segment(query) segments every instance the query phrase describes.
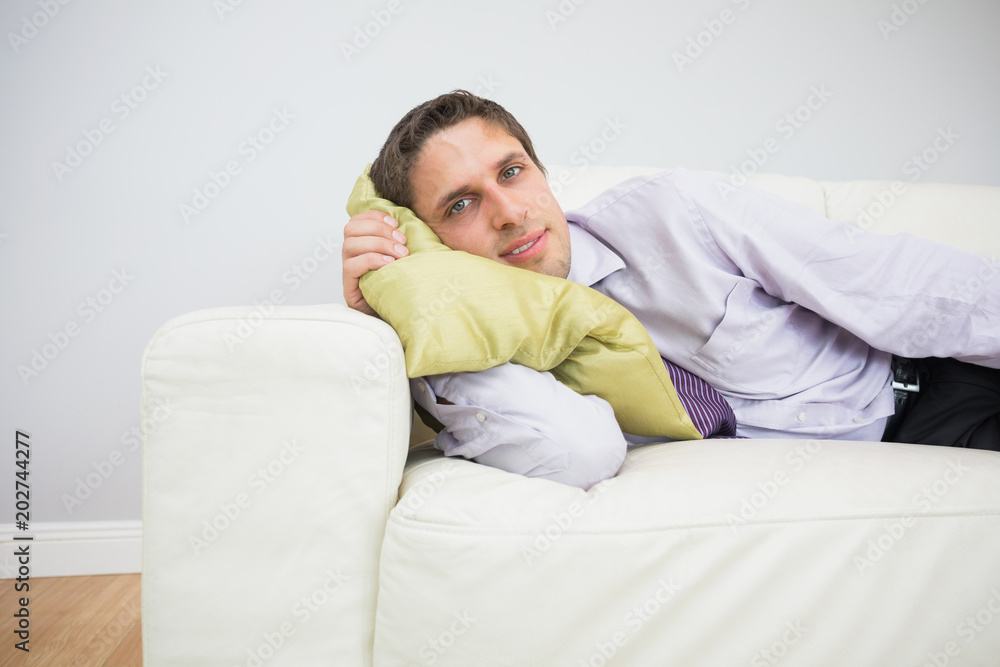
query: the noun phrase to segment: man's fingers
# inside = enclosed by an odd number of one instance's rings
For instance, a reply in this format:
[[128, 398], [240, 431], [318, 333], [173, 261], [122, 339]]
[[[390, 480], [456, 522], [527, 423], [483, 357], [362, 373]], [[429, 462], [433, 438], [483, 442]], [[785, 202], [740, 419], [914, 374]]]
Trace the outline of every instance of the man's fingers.
[[385, 238], [393, 238], [401, 242], [405, 242], [405, 236], [397, 229], [381, 221], [377, 221], [366, 218], [360, 219], [356, 219], [352, 218], [344, 228], [344, 234], [345, 238], [364, 236], [377, 236]]
[[366, 255], [380, 255], [389, 257], [393, 259], [404, 257], [408, 254], [407, 248], [392, 238], [386, 238], [374, 236], [347, 237], [342, 246], [342, 256], [345, 264], [353, 258]]
[[394, 239], [397, 243], [404, 244], [406, 240], [404, 235], [398, 229], [398, 222], [391, 217], [378, 211], [366, 211], [350, 218], [344, 229], [344, 238], [359, 236], [376, 236]]
[[345, 281], [345, 287], [349, 287], [346, 282], [350, 277], [356, 283], [359, 278], [369, 271], [378, 269], [396, 259], [393, 255], [376, 252], [369, 252], [345, 258], [343, 262], [343, 274]]
[[351, 217], [344, 228], [344, 242], [342, 246], [342, 277], [344, 298], [348, 306], [360, 311], [374, 314], [362, 295], [359, 285], [360, 278], [369, 271], [376, 270], [397, 259], [407, 255], [409, 250], [405, 247], [406, 237], [397, 229], [398, 224], [392, 217], [379, 211], [369, 210]]
[[344, 260], [360, 255], [370, 253], [377, 253], [397, 258], [405, 256], [409, 253], [405, 247], [406, 237], [395, 227], [399, 224], [389, 216], [377, 211], [366, 211], [352, 217], [344, 227], [344, 243], [342, 247], [342, 255]]

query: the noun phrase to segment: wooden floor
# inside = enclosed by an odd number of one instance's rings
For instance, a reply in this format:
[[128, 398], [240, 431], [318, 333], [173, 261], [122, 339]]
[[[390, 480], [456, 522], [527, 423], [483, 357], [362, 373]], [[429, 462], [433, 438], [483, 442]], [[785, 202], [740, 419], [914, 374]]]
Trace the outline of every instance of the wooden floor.
[[[77, 577], [32, 578], [28, 594], [15, 592], [15, 580], [0, 580], [0, 666], [107, 667], [138, 667], [142, 665], [140, 608], [140, 574]], [[14, 648], [16, 620], [13, 615], [19, 609], [18, 598], [25, 595], [29, 598], [30, 640], [28, 654]]]

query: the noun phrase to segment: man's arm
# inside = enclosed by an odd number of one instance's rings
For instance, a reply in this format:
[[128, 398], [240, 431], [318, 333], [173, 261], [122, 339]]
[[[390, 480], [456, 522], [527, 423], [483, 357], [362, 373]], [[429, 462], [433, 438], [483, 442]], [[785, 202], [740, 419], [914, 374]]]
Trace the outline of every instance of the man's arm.
[[[867, 233], [848, 223], [831, 221], [810, 208], [746, 186], [733, 195], [728, 207], [703, 207], [702, 212], [717, 241], [748, 277], [756, 279], [770, 295], [807, 307], [828, 320], [848, 330], [876, 349], [907, 357], [950, 357], [990, 367], [1000, 367], [1000, 273], [995, 261], [907, 234], [889, 236]], [[725, 233], [726, 225], [741, 229], [739, 236]]]
[[623, 462], [627, 444], [609, 404], [599, 397], [578, 394], [558, 381], [551, 374], [508, 362], [480, 372], [446, 374], [411, 380], [411, 391], [416, 401], [446, 428], [435, 439], [435, 445], [449, 456], [460, 456], [497, 468], [531, 477], [539, 477], [586, 489], [616, 473]]

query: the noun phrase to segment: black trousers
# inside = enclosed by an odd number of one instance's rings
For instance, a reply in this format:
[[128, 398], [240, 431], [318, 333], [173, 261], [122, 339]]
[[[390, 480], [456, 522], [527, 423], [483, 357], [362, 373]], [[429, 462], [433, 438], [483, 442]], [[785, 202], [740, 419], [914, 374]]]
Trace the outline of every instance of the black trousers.
[[892, 433], [887, 430], [883, 441], [920, 444], [943, 445], [1000, 451], [1000, 370], [983, 367], [950, 359], [929, 358], [915, 360], [920, 376], [921, 390], [907, 404], [898, 425]]

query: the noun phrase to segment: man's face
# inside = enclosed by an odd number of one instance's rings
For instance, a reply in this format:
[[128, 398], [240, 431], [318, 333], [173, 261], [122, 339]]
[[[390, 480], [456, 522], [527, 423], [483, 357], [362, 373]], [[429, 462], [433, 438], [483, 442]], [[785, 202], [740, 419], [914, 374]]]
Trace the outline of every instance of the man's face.
[[479, 118], [471, 118], [436, 133], [425, 144], [411, 174], [414, 196], [413, 210], [440, 238], [448, 247], [544, 274], [565, 278], [570, 268], [570, 241], [567, 221], [551, 192], [544, 175], [531, 160], [518, 140], [499, 128], [489, 125]]

